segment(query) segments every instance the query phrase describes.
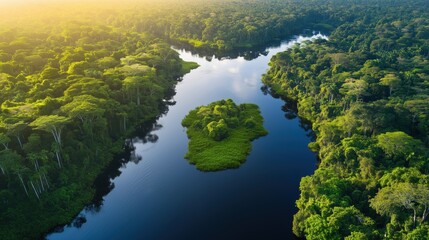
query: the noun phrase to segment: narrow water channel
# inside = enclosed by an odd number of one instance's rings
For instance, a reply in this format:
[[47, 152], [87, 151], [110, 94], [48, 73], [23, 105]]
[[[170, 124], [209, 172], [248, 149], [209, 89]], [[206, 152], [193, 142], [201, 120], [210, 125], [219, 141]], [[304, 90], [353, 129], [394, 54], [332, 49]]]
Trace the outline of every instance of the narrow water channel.
[[[299, 184], [301, 177], [312, 174], [316, 167], [316, 156], [308, 150], [307, 145], [311, 140], [299, 119], [287, 119], [282, 109], [284, 102], [262, 92], [261, 75], [267, 71], [270, 58], [275, 54], [303, 41], [326, 37], [319, 34], [308, 37], [299, 36], [283, 43], [279, 46], [267, 49], [268, 54], [249, 61], [241, 57], [234, 59], [206, 59], [182, 50], [178, 50], [182, 59], [196, 62], [201, 66], [186, 75], [176, 88], [175, 105], [170, 106], [168, 113], [157, 121], [162, 127], [152, 132], [159, 138], [156, 142], [144, 142], [140, 139], [134, 139], [135, 153], [139, 161], [131, 161], [120, 168], [121, 175], [112, 180], [115, 187], [105, 198], [102, 206], [98, 211], [84, 210], [79, 214], [87, 221], [78, 227], [72, 225], [65, 227], [63, 232], [48, 234], [47, 239], [144, 239], [148, 240], [275, 239], [292, 239], [292, 218], [296, 211], [295, 202], [299, 195]], [[187, 150], [188, 139], [180, 121], [188, 112], [198, 106], [229, 97], [239, 104], [245, 102], [258, 104], [265, 120], [264, 124], [269, 134], [253, 142], [253, 149], [246, 162], [238, 169], [207, 173], [198, 171], [183, 158]]]

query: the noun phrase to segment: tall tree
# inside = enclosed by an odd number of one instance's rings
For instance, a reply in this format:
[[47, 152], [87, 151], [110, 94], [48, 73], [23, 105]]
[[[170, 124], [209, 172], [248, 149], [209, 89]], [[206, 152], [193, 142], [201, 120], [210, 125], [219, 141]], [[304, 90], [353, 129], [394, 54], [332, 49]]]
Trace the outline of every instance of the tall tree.
[[9, 149], [8, 145], [11, 140], [10, 139], [5, 133], [1, 132], [0, 133], [0, 144], [3, 145], [4, 149], [7, 150]]
[[44, 131], [50, 133], [51, 133], [54, 138], [57, 147], [54, 148], [56, 154], [58, 165], [61, 169], [61, 159], [60, 155], [62, 143], [61, 134], [64, 127], [69, 121], [70, 119], [66, 117], [55, 115], [50, 115], [46, 116], [41, 116], [29, 124], [29, 126], [33, 127], [34, 129]]
[[392, 95], [393, 90], [395, 90], [399, 85], [401, 81], [401, 80], [396, 74], [390, 73], [388, 74], [387, 74], [382, 78], [380, 80], [380, 84], [389, 87], [389, 95]]
[[14, 136], [18, 142], [19, 145], [21, 149], [23, 148], [22, 135], [22, 133], [27, 126], [27, 125], [28, 124], [21, 120], [17, 121], [17, 122], [9, 124], [6, 125], [7, 129], [7, 134], [11, 136]]
[[411, 215], [414, 227], [415, 225], [416, 227], [417, 219], [420, 218], [420, 223], [422, 223], [426, 220], [429, 213], [429, 189], [427, 185], [421, 184], [402, 183], [398, 183], [391, 186], [380, 189], [374, 198], [370, 200], [370, 206], [375, 209], [378, 213], [382, 215], [391, 216], [395, 214], [401, 215], [403, 213], [402, 208], [412, 211]]

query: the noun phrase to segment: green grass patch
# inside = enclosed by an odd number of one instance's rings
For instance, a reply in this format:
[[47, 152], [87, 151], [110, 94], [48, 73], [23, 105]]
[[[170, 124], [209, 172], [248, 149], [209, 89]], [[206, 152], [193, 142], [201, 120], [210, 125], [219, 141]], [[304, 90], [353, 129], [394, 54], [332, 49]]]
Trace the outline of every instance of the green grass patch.
[[187, 135], [190, 140], [188, 151], [185, 158], [198, 169], [202, 171], [216, 171], [239, 167], [244, 162], [252, 147], [251, 142], [257, 138], [266, 135], [267, 132], [263, 125], [263, 118], [257, 105], [248, 103], [237, 105], [230, 99], [214, 102], [206, 106], [201, 106], [191, 111], [182, 121], [182, 125], [187, 128]]

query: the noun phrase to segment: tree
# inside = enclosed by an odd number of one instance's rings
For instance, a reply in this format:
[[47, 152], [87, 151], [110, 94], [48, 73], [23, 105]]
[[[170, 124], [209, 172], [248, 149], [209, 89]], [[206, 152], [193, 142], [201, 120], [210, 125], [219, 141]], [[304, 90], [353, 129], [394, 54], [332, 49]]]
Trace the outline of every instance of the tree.
[[29, 124], [29, 126], [33, 127], [34, 129], [43, 131], [51, 133], [53, 136], [57, 147], [55, 149], [58, 165], [61, 169], [61, 159], [60, 155], [61, 149], [62, 144], [61, 135], [62, 130], [67, 123], [69, 122], [69, 118], [61, 116], [55, 115], [50, 115], [46, 116], [41, 116]]
[[119, 70], [124, 73], [128, 76], [139, 76], [152, 71], [152, 68], [148, 66], [139, 64], [133, 64], [131, 65], [126, 65], [120, 68]]
[[91, 124], [97, 118], [102, 116], [105, 110], [100, 106], [105, 102], [104, 99], [100, 99], [95, 97], [91, 95], [81, 95], [73, 98], [73, 101], [61, 107], [61, 110], [65, 113], [71, 118], [76, 118], [80, 120], [84, 124]]
[[329, 103], [332, 103], [334, 99], [337, 94], [338, 90], [338, 87], [336, 83], [322, 83], [320, 86], [320, 92], [324, 99], [329, 99]]
[[67, 71], [67, 74], [74, 75], [72, 74], [79, 75], [84, 75], [84, 70], [88, 68], [89, 66], [88, 62], [82, 61], [78, 61], [80, 62], [75, 62], [71, 63]]
[[21, 120], [14, 123], [6, 125], [7, 129], [7, 134], [15, 137], [17, 140], [21, 149], [23, 148], [22, 137], [22, 133], [27, 126], [27, 124], [23, 121]]
[[388, 74], [387, 74], [382, 78], [380, 80], [380, 84], [389, 87], [389, 96], [391, 95], [394, 89], [398, 87], [401, 81], [401, 80], [396, 74], [390, 73]]
[[48, 66], [49, 67], [44, 68], [42, 72], [40, 73], [39, 78], [43, 80], [44, 79], [54, 79], [59, 77], [60, 76], [59, 71], [59, 69]]
[[74, 81], [74, 83], [69, 86], [64, 92], [64, 96], [69, 97], [73, 97], [86, 94], [101, 98], [108, 98], [109, 94], [108, 91], [109, 91], [108, 87], [102, 80], [93, 78], [85, 77], [81, 78], [79, 78]]
[[341, 236], [346, 236], [350, 234], [354, 231], [359, 230], [365, 232], [371, 232], [372, 228], [374, 225], [374, 221], [360, 212], [357, 208], [353, 206], [347, 207], [334, 207], [331, 215], [327, 219], [328, 223], [335, 232]]
[[355, 133], [359, 125], [361, 125], [358, 118], [354, 115], [354, 113], [352, 109], [349, 109], [345, 115], [339, 117], [334, 120], [337, 125], [337, 126], [341, 128], [343, 132], [347, 133], [347, 137], [351, 137], [353, 133]]
[[363, 96], [367, 95], [368, 83], [361, 79], [348, 78], [342, 86], [340, 90], [340, 92], [341, 92], [347, 96], [352, 96], [354, 97], [356, 102], [360, 101], [362, 96]]
[[415, 98], [405, 101], [404, 106], [406, 108], [411, 112], [412, 116], [412, 117], [413, 130], [415, 129], [419, 131], [420, 133], [425, 134], [426, 132], [426, 140], [425, 138], [426, 142], [427, 143], [429, 139], [429, 118], [428, 120], [429, 112], [429, 97], [426, 95], [421, 95], [424, 97]]
[[10, 138], [4, 133], [0, 132], [0, 144], [3, 145], [4, 149], [6, 150], [10, 149], [8, 147], [9, 141], [10, 143]]
[[427, 175], [422, 174], [419, 170], [413, 167], [397, 167], [392, 170], [388, 172], [385, 173], [378, 181], [382, 187], [390, 186], [404, 182], [416, 184], [418, 183], [423, 184], [428, 184], [429, 182], [429, 176]]
[[97, 67], [101, 70], [102, 70], [115, 67], [115, 66], [119, 65], [119, 63], [115, 58], [111, 57], [106, 57], [99, 59], [96, 61]]
[[415, 139], [407, 134], [398, 130], [397, 132], [388, 132], [377, 136], [378, 144], [383, 150], [387, 156], [397, 159], [403, 158], [409, 160], [411, 160], [414, 154], [421, 152], [424, 148], [423, 143], [419, 140]]
[[398, 183], [391, 186], [380, 189], [374, 198], [370, 200], [370, 206], [375, 209], [377, 213], [387, 216], [391, 216], [395, 214], [401, 215], [403, 213], [401, 208], [404, 208], [408, 210], [413, 210], [411, 215], [414, 227], [416, 225], [418, 216], [420, 215], [420, 223], [422, 223], [426, 220], [429, 213], [429, 189], [427, 185], [421, 184], [402, 183]]
[[429, 235], [429, 226], [427, 225], [421, 225], [419, 226], [411, 232], [407, 234], [405, 239], [408, 240], [414, 240], [427, 239], [427, 238]]
[[356, 231], [352, 232], [349, 236], [345, 237], [345, 239], [343, 240], [365, 240], [370, 239], [367, 234], [366, 234], [362, 232], [354, 232]]
[[308, 240], [340, 240], [339, 236], [335, 234], [334, 230], [329, 226], [327, 221], [319, 215], [318, 214], [314, 214], [305, 220], [305, 235]]
[[29, 196], [28, 190], [25, 184], [23, 179], [22, 174], [28, 170], [22, 163], [21, 161], [22, 159], [21, 155], [17, 154], [15, 151], [7, 150], [8, 151], [4, 151], [0, 152], [0, 168], [3, 174], [12, 173], [17, 175], [24, 190], [27, 196]]
[[92, 142], [93, 140], [93, 130], [95, 126], [95, 122], [100, 119], [101, 119], [106, 110], [102, 106], [105, 102], [105, 100], [94, 97], [90, 95], [81, 95], [73, 98], [73, 101], [61, 107], [61, 110], [68, 115], [71, 119], [79, 119], [81, 122], [81, 129], [84, 133], [88, 134]]
[[229, 136], [229, 132], [228, 127], [223, 119], [221, 119], [217, 122], [218, 121], [213, 121], [208, 124], [207, 127], [208, 133], [210, 137], [217, 141], [224, 139]]
[[124, 87], [130, 91], [135, 90], [136, 102], [137, 106], [141, 104], [141, 100], [140, 89], [142, 86], [144, 81], [145, 81], [143, 77], [139, 76], [129, 76], [125, 78], [123, 82]]

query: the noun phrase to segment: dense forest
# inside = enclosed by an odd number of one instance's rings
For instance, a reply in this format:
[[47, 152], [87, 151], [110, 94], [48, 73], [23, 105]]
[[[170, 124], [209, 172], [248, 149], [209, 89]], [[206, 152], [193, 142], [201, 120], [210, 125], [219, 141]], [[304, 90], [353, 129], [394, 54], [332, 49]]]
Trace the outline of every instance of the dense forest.
[[314, 175], [303, 178], [300, 186], [301, 196], [297, 203], [299, 211], [294, 218], [294, 234], [311, 239], [424, 239], [429, 236], [428, 212], [429, 202], [429, 88], [429, 2], [405, 2], [399, 5], [384, 4], [382, 8], [371, 8], [345, 15], [353, 19], [342, 24], [331, 34], [329, 40], [303, 44], [273, 57], [270, 69], [263, 79], [272, 92], [297, 103], [299, 116], [312, 121], [317, 140], [309, 144], [310, 148], [319, 154], [320, 164]]
[[56, 225], [66, 223], [94, 197], [94, 180], [112, 160], [114, 154], [122, 151], [123, 139], [144, 123], [152, 122], [167, 109], [168, 100], [174, 95], [174, 86], [183, 74], [196, 65], [183, 62], [169, 45], [185, 45], [208, 54], [226, 54], [230, 51], [264, 46], [308, 29], [330, 32], [329, 40], [303, 44], [273, 57], [270, 70], [262, 79], [272, 93], [298, 103], [298, 115], [311, 121], [317, 140], [308, 146], [318, 154], [321, 163], [314, 175], [303, 178], [293, 227], [296, 235], [310, 239], [425, 239], [429, 234], [428, 215], [429, 199], [428, 176], [429, 112], [429, 5], [427, 1], [385, 0], [342, 1], [338, 0], [282, 1], [213, 0], [209, 1], [188, 0], [184, 1], [131, 1], [120, 6], [110, 3], [19, 6], [8, 6], [0, 9], [0, 105], [0, 239], [35, 239]]
[[10, 26], [2, 28], [0, 35], [0, 84], [1, 88], [0, 141], [2, 147], [0, 155], [0, 239], [12, 239], [37, 238], [44, 231], [59, 224], [66, 223], [94, 197], [94, 180], [112, 159], [113, 155], [122, 151], [123, 138], [143, 123], [153, 120], [166, 109], [166, 102], [174, 93], [174, 86], [189, 66], [178, 58], [178, 54], [163, 41], [142, 32], [129, 31], [126, 27], [109, 26], [79, 15], [76, 19], [62, 19], [58, 24], [39, 22], [23, 25], [28, 28]]

